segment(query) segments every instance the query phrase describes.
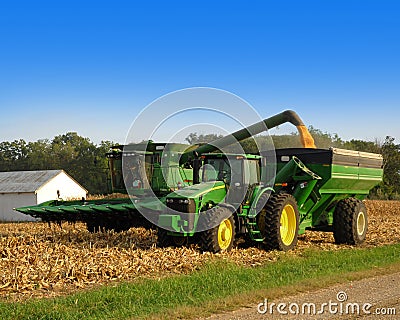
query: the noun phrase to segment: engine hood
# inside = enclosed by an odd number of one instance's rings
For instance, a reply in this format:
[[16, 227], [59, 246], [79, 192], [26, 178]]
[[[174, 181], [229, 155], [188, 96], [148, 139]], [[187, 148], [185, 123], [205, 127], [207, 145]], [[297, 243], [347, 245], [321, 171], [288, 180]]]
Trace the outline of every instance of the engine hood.
[[199, 184], [194, 185], [183, 188], [184, 189], [177, 190], [167, 196], [167, 198], [196, 198], [201, 196], [211, 191], [225, 188], [225, 183], [221, 181], [213, 181], [211, 182], [203, 182]]

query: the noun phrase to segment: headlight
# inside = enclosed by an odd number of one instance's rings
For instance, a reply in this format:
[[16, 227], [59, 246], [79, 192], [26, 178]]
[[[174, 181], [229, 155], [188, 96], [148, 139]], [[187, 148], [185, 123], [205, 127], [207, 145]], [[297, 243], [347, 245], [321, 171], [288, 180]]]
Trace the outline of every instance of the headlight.
[[167, 199], [166, 202], [169, 203], [173, 203], [173, 199]]
[[182, 203], [187, 204], [189, 203], [189, 200], [187, 199], [179, 199], [179, 203], [182, 204]]

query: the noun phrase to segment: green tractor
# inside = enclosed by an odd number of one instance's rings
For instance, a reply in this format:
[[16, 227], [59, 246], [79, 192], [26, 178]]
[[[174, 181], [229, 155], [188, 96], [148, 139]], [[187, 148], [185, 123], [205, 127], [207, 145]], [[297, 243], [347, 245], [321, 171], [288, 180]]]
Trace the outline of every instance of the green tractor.
[[[298, 235], [308, 230], [332, 231], [337, 243], [360, 245], [365, 239], [368, 226], [367, 209], [362, 201], [368, 194], [370, 189], [382, 181], [382, 155], [338, 149], [297, 148], [276, 150], [276, 165], [271, 164], [271, 156], [267, 153], [259, 155], [239, 154], [206, 153], [201, 156], [201, 166], [195, 166], [193, 178], [200, 177], [202, 182], [176, 191], [165, 197], [169, 210], [159, 215], [158, 226], [158, 242], [160, 246], [180, 245], [191, 239], [200, 244], [203, 250], [217, 252], [231, 249], [236, 236], [243, 235], [251, 241], [263, 243], [267, 249], [290, 250], [296, 246]], [[267, 174], [272, 168], [277, 172], [273, 182]], [[207, 147], [208, 152], [213, 148]]]

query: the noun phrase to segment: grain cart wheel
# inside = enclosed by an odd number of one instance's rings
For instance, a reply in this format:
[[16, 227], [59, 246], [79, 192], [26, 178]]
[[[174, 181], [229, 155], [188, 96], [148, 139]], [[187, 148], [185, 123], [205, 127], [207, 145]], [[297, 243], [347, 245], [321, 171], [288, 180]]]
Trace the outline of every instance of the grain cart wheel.
[[159, 227], [157, 230], [158, 239], [157, 240], [157, 246], [161, 248], [169, 247], [173, 246], [174, 247], [178, 247], [186, 245], [188, 241], [188, 238], [183, 236], [172, 236], [168, 235], [168, 231], [164, 229]]
[[356, 245], [361, 244], [365, 240], [368, 227], [368, 223], [367, 210], [364, 203], [362, 201], [355, 198], [348, 198], [338, 202], [335, 209], [333, 219], [333, 231], [336, 244], [349, 244]]
[[235, 237], [235, 225], [234, 218], [231, 211], [227, 208], [223, 207], [214, 207], [207, 212], [205, 217], [207, 225], [216, 226], [208, 230], [201, 232], [200, 237], [200, 244], [203, 250], [212, 252], [216, 253], [222, 251], [228, 251], [232, 249], [233, 244]]
[[292, 195], [284, 193], [278, 193], [271, 196], [265, 206], [265, 223], [263, 235], [264, 235], [264, 241], [267, 249], [272, 250], [276, 249], [277, 250], [287, 251], [294, 248], [297, 244], [299, 227], [299, 214], [296, 200]]

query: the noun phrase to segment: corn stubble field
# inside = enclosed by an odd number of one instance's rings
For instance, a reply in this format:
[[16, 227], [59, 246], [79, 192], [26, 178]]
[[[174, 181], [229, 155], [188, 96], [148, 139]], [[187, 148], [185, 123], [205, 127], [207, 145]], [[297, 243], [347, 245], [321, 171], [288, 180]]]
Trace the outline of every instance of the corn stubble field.
[[[58, 225], [49, 226], [44, 223], [21, 223], [19, 224], [0, 224], [0, 299], [21, 300], [31, 297], [49, 297], [105, 284], [115, 284], [122, 280], [133, 280], [140, 277], [159, 278], [174, 274], [188, 273], [197, 269], [209, 261], [224, 259], [244, 266], [256, 266], [263, 263], [276, 261], [280, 256], [287, 255], [299, 256], [308, 248], [314, 248], [318, 250], [336, 250], [352, 248], [344, 245], [335, 245], [332, 233], [309, 232], [299, 237], [299, 241], [296, 249], [286, 253], [274, 251], [270, 252], [254, 247], [246, 248], [240, 246], [227, 253], [218, 254], [202, 253], [196, 246], [177, 248], [156, 248], [156, 231], [134, 228], [120, 234], [112, 232], [92, 234], [88, 232], [83, 224], [63, 224], [61, 229]], [[369, 215], [369, 230], [364, 247], [371, 247], [400, 242], [400, 202], [392, 201], [366, 201]]]

